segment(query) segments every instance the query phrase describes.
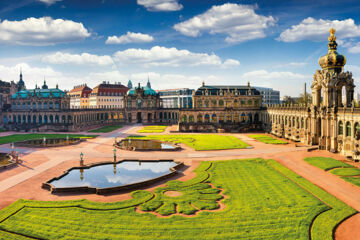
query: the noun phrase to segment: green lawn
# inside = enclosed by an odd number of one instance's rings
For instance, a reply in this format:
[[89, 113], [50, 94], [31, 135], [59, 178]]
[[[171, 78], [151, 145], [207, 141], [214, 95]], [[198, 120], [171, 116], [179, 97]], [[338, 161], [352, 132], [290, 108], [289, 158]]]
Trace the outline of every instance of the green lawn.
[[[332, 231], [338, 223], [356, 211], [334, 197], [273, 160], [248, 159], [242, 160], [207, 162], [202, 162], [196, 172], [198, 176], [186, 182], [174, 181], [169, 181], [166, 187], [155, 189], [155, 197], [148, 191], [135, 191], [132, 195], [133, 199], [120, 202], [108, 203], [93, 202], [82, 200], [54, 202], [50, 201], [46, 202], [26, 200], [20, 200], [0, 211], [0, 239], [26, 239], [19, 235], [11, 234], [10, 232], [21, 234], [34, 238], [51, 239], [140, 239], [144, 240], [161, 239], [233, 239], [332, 240]], [[175, 211], [190, 215], [196, 208], [198, 215], [189, 218], [177, 215], [166, 218], [160, 218], [151, 213], [138, 213], [133, 210], [138, 204], [142, 210], [155, 211], [164, 215], [172, 215]], [[201, 209], [216, 209], [216, 203], [220, 198], [217, 189], [223, 189], [226, 199], [222, 200], [226, 207], [218, 211], [201, 211]], [[169, 190], [174, 190], [185, 194], [180, 197], [164, 197], [163, 193]], [[211, 182], [215, 187], [209, 187]]]
[[288, 144], [288, 142], [282, 140], [276, 139], [270, 136], [262, 134], [257, 134], [253, 135], [248, 135], [249, 137], [257, 140], [264, 143], [269, 144]]
[[112, 126], [105, 126], [97, 129], [91, 130], [87, 131], [89, 132], [94, 133], [108, 133], [121, 128], [123, 127], [120, 125], [114, 125]]
[[322, 169], [326, 171], [335, 168], [348, 168], [346, 167], [352, 168], [353, 166], [349, 164], [336, 160], [332, 158], [320, 157], [310, 157], [303, 159], [310, 164]]
[[98, 136], [96, 135], [90, 135], [72, 134], [14, 134], [12, 135], [0, 137], [0, 144], [5, 144], [9, 143], [22, 141], [26, 140], [37, 139], [41, 139], [44, 137], [48, 138], [46, 139], [61, 138], [66, 138], [66, 136], [69, 136], [69, 138], [93, 138]]
[[346, 181], [360, 187], [360, 178], [356, 176], [360, 176], [360, 169], [355, 167], [354, 166], [340, 161], [335, 159], [329, 158], [317, 157], [314, 157], [310, 158], [305, 158], [304, 160], [311, 164], [331, 173], [339, 176]]
[[189, 134], [184, 135], [161, 135], [139, 136], [133, 136], [130, 138], [150, 139], [176, 143], [183, 143], [192, 148], [198, 151], [205, 150], [213, 150], [236, 149], [240, 149], [245, 148], [250, 146], [250, 145], [233, 136], [224, 135], [208, 134]]
[[166, 126], [162, 126], [158, 125], [160, 126], [146, 126], [142, 128], [142, 129], [137, 132], [141, 133], [160, 133], [164, 132], [164, 130], [168, 127]]
[[336, 169], [330, 170], [331, 173], [335, 175], [342, 176], [355, 176], [360, 175], [360, 169], [358, 168], [338, 168]]
[[360, 187], [360, 178], [358, 177], [340, 177], [346, 181], [350, 182], [351, 183], [356, 186]]

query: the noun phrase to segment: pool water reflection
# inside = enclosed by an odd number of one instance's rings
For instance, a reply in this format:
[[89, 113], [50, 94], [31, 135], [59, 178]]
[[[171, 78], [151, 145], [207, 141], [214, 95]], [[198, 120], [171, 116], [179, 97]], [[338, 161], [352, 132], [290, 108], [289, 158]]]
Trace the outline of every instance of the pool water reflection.
[[144, 181], [154, 178], [162, 176], [171, 172], [170, 168], [178, 165], [172, 161], [161, 161], [157, 162], [143, 161], [144, 162], [136, 161], [122, 161], [124, 162], [109, 164], [99, 165], [86, 169], [73, 169], [69, 171], [67, 175], [65, 175], [58, 180], [54, 180], [49, 182], [53, 187], [57, 188], [78, 187], [87, 186], [95, 188], [105, 188], [121, 186]]

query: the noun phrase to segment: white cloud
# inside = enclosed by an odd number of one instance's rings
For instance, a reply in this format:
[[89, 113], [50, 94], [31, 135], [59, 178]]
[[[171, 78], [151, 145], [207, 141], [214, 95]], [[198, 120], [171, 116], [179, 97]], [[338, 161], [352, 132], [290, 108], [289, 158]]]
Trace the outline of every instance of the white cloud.
[[156, 72], [142, 72], [134, 73], [127, 75], [122, 73], [118, 71], [109, 71], [107, 72], [101, 72], [91, 73], [84, 78], [84, 81], [91, 82], [95, 84], [94, 86], [102, 81], [111, 81], [109, 82], [119, 81], [126, 85], [129, 79], [131, 79], [133, 86], [137, 86], [139, 82], [143, 86], [145, 86], [149, 77], [151, 84], [154, 89], [162, 89], [185, 88], [196, 88], [201, 86], [203, 80], [208, 84], [218, 84], [220, 80], [218, 77], [211, 75], [200, 76], [196, 75], [169, 74], [163, 74]]
[[279, 37], [278, 40], [285, 42], [295, 42], [304, 40], [319, 41], [325, 41], [329, 35], [329, 29], [332, 27], [336, 29], [336, 34], [337, 38], [342, 39], [356, 37], [360, 37], [360, 26], [355, 24], [354, 19], [336, 20], [325, 20], [321, 19], [317, 20], [310, 17], [305, 19], [300, 23], [298, 25], [294, 25], [282, 32]]
[[228, 59], [223, 63], [222, 67], [224, 68], [235, 67], [240, 65], [240, 62], [237, 60], [232, 59]]
[[202, 14], [196, 16], [186, 21], [174, 25], [174, 29], [187, 36], [195, 37], [200, 36], [203, 32], [207, 32], [211, 34], [223, 34], [227, 35], [225, 41], [231, 43], [237, 43], [259, 38], [264, 38], [266, 35], [264, 30], [271, 26], [275, 25], [276, 20], [271, 16], [267, 17], [262, 15], [255, 14], [256, 5], [246, 5], [227, 3], [222, 5], [213, 7]]
[[[114, 54], [114, 60], [120, 64], [124, 65], [129, 64], [139, 64], [146, 67], [153, 67], [166, 66], [170, 67], [191, 66], [220, 66], [223, 64], [219, 56], [212, 54], [210, 55], [206, 53], [194, 53], [187, 50], [179, 50], [176, 48], [167, 48], [165, 47], [155, 46], [150, 49], [137, 49], [131, 48], [123, 51], [119, 51]], [[227, 64], [234, 64], [236, 60], [227, 59]]]
[[182, 9], [183, 7], [182, 5], [178, 3], [178, 0], [137, 0], [137, 4], [140, 5], [144, 6], [148, 11], [177, 11]]
[[56, 84], [59, 83], [59, 87], [63, 87], [69, 84], [73, 80], [65, 78], [63, 74], [54, 70], [50, 67], [40, 68], [42, 67], [33, 67], [26, 63], [20, 63], [13, 66], [0, 65], [0, 71], [1, 75], [0, 76], [3, 81], [7, 81], [14, 80], [16, 83], [19, 79], [20, 68], [21, 70], [22, 68], [23, 78], [27, 87], [33, 88], [35, 84], [42, 85], [45, 77], [49, 87], [55, 87]]
[[248, 72], [243, 74], [241, 78], [245, 82], [249, 81], [252, 86], [258, 86], [274, 88], [275, 90], [279, 90], [282, 96], [287, 95], [296, 97], [300, 95], [299, 94], [303, 92], [303, 83], [308, 81], [310, 82], [313, 77], [291, 72], [269, 72], [265, 70], [258, 70], [256, 71]]
[[113, 60], [112, 60], [111, 56], [105, 55], [101, 56], [87, 53], [77, 54], [73, 54], [60, 52], [56, 52], [56, 53], [48, 55], [43, 57], [41, 61], [54, 64], [67, 64], [86, 65], [90, 65], [105, 66], [114, 64]]
[[31, 17], [20, 21], [10, 21], [8, 20], [0, 21], [0, 42], [9, 44], [28, 45], [40, 46], [49, 45], [53, 45], [59, 43], [73, 42], [82, 40], [90, 36], [88, 30], [84, 27], [82, 23], [74, 22], [70, 20], [57, 19], [53, 19], [50, 17], [35, 18]]
[[108, 37], [106, 41], [106, 44], [119, 44], [134, 43], [138, 43], [151, 42], [155, 39], [153, 37], [147, 34], [128, 32], [127, 33], [127, 34], [119, 36], [121, 37], [114, 36]]
[[57, 2], [61, 1], [63, 0], [37, 0], [44, 3], [48, 5], [51, 5]]
[[359, 42], [354, 45], [348, 48], [348, 52], [353, 53], [355, 54], [360, 53], [360, 42]]

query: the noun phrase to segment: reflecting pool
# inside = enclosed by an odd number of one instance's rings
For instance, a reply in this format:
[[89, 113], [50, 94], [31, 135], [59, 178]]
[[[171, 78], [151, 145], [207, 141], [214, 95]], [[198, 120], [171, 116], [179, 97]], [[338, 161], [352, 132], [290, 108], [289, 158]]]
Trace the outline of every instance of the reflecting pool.
[[165, 175], [171, 172], [170, 168], [176, 166], [177, 163], [170, 161], [161, 161], [157, 162], [143, 161], [125, 161], [118, 163], [99, 165], [86, 169], [73, 169], [69, 171], [67, 175], [65, 175], [57, 180], [55, 180], [48, 182], [56, 188], [78, 187], [87, 186], [97, 188], [105, 188], [121, 186], [131, 184], [148, 180]]

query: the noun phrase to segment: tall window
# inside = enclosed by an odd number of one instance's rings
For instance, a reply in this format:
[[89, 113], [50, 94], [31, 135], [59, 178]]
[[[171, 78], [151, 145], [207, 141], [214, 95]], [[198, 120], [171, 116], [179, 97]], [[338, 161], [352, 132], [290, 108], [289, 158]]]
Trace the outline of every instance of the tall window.
[[204, 104], [206, 108], [209, 107], [209, 101], [207, 99]]
[[354, 128], [354, 136], [358, 141], [358, 137], [360, 137], [360, 136], [358, 136], [360, 133], [360, 125], [357, 121], [357, 123], [355, 123]]
[[346, 125], [346, 136], [351, 136], [351, 126], [350, 122], [347, 122]]
[[343, 122], [341, 121], [339, 121], [338, 128], [338, 135], [343, 135]]

